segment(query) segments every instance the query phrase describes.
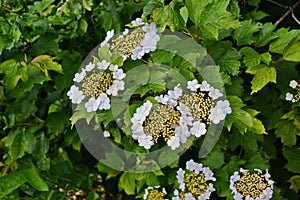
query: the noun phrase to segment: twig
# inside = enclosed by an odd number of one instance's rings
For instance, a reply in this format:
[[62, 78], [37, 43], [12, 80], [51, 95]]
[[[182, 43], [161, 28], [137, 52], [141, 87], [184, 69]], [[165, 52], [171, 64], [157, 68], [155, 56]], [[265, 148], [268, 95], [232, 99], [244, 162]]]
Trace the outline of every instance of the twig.
[[[288, 7], [288, 9], [284, 15], [278, 20], [275, 22], [275, 24], [276, 26], [284, 20], [289, 14], [293, 13], [293, 10], [300, 4], [300, 0], [293, 5], [294, 6]], [[297, 22], [298, 24], [298, 19]], [[267, 0], [269, 1], [271, 0]]]
[[294, 20], [300, 25], [300, 22], [294, 14], [293, 9], [291, 13], [291, 14]]
[[281, 4], [272, 0], [265, 0], [267, 1], [274, 4], [275, 5], [276, 5], [283, 8], [288, 9], [289, 7]]

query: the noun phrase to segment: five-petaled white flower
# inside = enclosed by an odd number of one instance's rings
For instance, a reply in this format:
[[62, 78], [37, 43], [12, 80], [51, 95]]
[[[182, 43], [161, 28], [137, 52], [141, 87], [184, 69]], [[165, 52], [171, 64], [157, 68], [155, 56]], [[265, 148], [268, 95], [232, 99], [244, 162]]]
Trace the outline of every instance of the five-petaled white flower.
[[103, 136], [107, 138], [108, 137], [110, 137], [110, 135], [109, 131], [106, 130], [103, 132]]
[[174, 150], [180, 146], [180, 141], [179, 137], [175, 136], [171, 137], [167, 142], [167, 145], [171, 147], [172, 150]]
[[210, 91], [211, 87], [210, 84], [207, 83], [207, 81], [203, 81], [200, 85], [199, 89], [200, 87], [200, 91]]
[[153, 144], [154, 144], [152, 140], [152, 136], [150, 135], [143, 135], [139, 137], [138, 140], [139, 145], [142, 146], [147, 149], [150, 149]]
[[191, 81], [188, 81], [187, 84], [187, 88], [192, 91], [195, 91], [200, 88], [200, 85], [196, 79], [195, 79]]
[[221, 90], [211, 87], [210, 91], [209, 91], [208, 95], [214, 100], [218, 99], [218, 98], [223, 96], [223, 94], [219, 91]]
[[126, 75], [123, 71], [122, 69], [118, 69], [114, 71], [113, 72], [113, 78], [119, 80], [121, 80], [125, 78], [126, 76]]
[[76, 73], [74, 79], [73, 77], [73, 81], [79, 83], [83, 80], [86, 75], [86, 72], [83, 68], [81, 73]]
[[144, 54], [145, 54], [144, 50], [141, 46], [137, 46], [136, 48], [132, 50], [131, 59], [134, 60], [141, 59]]
[[109, 110], [110, 108], [110, 100], [106, 94], [105, 93], [101, 93], [98, 98], [97, 101], [99, 98], [99, 104], [98, 109], [101, 110]]
[[143, 19], [139, 18], [136, 18], [135, 20], [131, 21], [132, 26], [135, 27], [146, 24], [141, 20]]
[[105, 70], [109, 67], [110, 63], [108, 61], [104, 60], [100, 61], [102, 62], [97, 62], [98, 69]]
[[88, 65], [87, 64], [85, 70], [88, 72], [92, 71], [94, 68], [95, 66], [96, 65], [91, 62], [89, 62]]
[[190, 130], [191, 135], [193, 135], [197, 137], [199, 137], [203, 135], [205, 135], [206, 131], [206, 125], [204, 123], [197, 121], [196, 120], [193, 124], [192, 128]]
[[68, 95], [70, 99], [73, 104], [77, 104], [81, 103], [81, 102], [84, 98], [83, 92], [79, 90], [79, 88], [73, 85], [72, 85], [70, 89], [67, 93], [67, 95]]
[[100, 100], [98, 99], [94, 99], [96, 98], [93, 97], [89, 98], [88, 102], [85, 103], [85, 107], [88, 113], [89, 112], [93, 112], [97, 110], [100, 104]]
[[289, 86], [294, 89], [296, 88], [298, 84], [295, 80], [291, 80]]

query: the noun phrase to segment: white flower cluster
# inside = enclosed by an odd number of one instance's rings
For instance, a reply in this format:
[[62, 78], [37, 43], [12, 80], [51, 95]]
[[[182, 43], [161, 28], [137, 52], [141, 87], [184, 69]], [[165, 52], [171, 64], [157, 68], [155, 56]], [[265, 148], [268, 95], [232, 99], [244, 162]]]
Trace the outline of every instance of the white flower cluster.
[[[107, 70], [113, 74], [113, 82], [110, 86], [106, 91], [99, 94], [98, 98], [92, 97], [88, 98], [86, 102], [85, 103], [85, 107], [87, 111], [87, 112], [91, 112], [99, 110], [109, 110], [110, 108], [110, 100], [108, 96], [108, 95], [117, 96], [119, 91], [124, 90], [124, 86], [125, 84], [123, 80], [126, 76], [126, 75], [121, 68], [120, 70], [117, 65], [112, 64], [105, 60], [100, 61], [96, 63], [98, 72]], [[86, 100], [86, 96], [84, 96], [83, 91], [79, 90], [79, 87], [72, 85], [70, 89], [67, 93], [69, 97], [73, 104], [80, 104], [85, 98]], [[80, 73], [76, 73], [74, 79], [72, 80], [78, 84], [82, 82], [84, 82], [84, 78], [89, 76], [88, 75], [95, 69], [95, 65], [91, 62], [89, 62], [82, 70]]]
[[131, 22], [131, 24], [135, 27], [142, 26], [142, 28], [144, 32], [144, 38], [141, 40], [140, 45], [141, 46], [137, 46], [134, 50], [133, 48], [131, 58], [133, 60], [141, 59], [144, 54], [147, 53], [151, 52], [156, 50], [158, 41], [160, 40], [160, 36], [157, 33], [157, 31], [156, 26], [154, 22], [148, 23], [144, 23], [141, 18], [137, 18], [137, 19]]
[[167, 193], [165, 189], [166, 188], [163, 188], [161, 189], [160, 186], [155, 186], [151, 187], [153, 186], [148, 186], [145, 190], [145, 192], [143, 198], [145, 200], [151, 200], [148, 198], [151, 191], [152, 190], [161, 190], [163, 194], [166, 195]]
[[[220, 100], [216, 102], [216, 106], [213, 107], [209, 116], [209, 119], [215, 124], [219, 124], [220, 122], [221, 121], [225, 119], [226, 115], [231, 113], [232, 111], [228, 100]], [[208, 92], [208, 96], [212, 98], [212, 100], [216, 100], [223, 96], [223, 95], [220, 91], [220, 90], [213, 87], [205, 81], [203, 81], [200, 85], [196, 79], [187, 82], [187, 88], [193, 92], [198, 90], [198, 89], [202, 92]]]
[[[180, 126], [175, 127], [175, 136], [171, 137], [171, 138], [168, 142], [168, 144], [171, 148], [173, 150], [179, 147], [181, 143], [185, 143], [190, 135], [194, 135], [195, 137], [199, 137], [206, 134], [206, 124], [198, 121], [194, 121], [189, 107], [180, 102], [178, 106], [177, 100], [182, 94], [182, 90], [176, 92], [179, 94], [177, 98], [172, 97], [175, 95], [168, 95], [156, 97], [156, 101], [173, 106], [177, 105], [176, 109], [180, 111], [181, 115], [180, 122]], [[229, 101], [225, 100], [219, 100], [216, 104], [212, 109], [209, 118], [212, 122], [212, 123], [216, 124], [220, 123], [220, 121], [225, 119], [226, 115], [231, 113], [231, 109], [230, 106]], [[187, 82], [187, 89], [193, 92], [197, 91], [198, 89], [202, 92], [208, 92], [208, 96], [215, 100], [223, 96], [223, 95], [219, 90], [215, 88], [210, 86], [205, 80], [200, 85], [196, 79], [193, 80]], [[175, 91], [179, 89], [174, 89]]]
[[[167, 145], [173, 150], [177, 149], [180, 145], [186, 143], [187, 139], [192, 135], [196, 137], [200, 137], [206, 134], [207, 130], [206, 124], [202, 122], [195, 120], [192, 115], [190, 108], [178, 100], [183, 96], [183, 91], [180, 87], [179, 83], [173, 90], [169, 90], [165, 95], [156, 96], [155, 100], [159, 103], [174, 110], [180, 111], [180, 115], [179, 124], [173, 124], [172, 127], [175, 131], [175, 135], [171, 136], [167, 142]], [[153, 144], [152, 138], [153, 139], [151, 135], [146, 135], [143, 128], [143, 124], [150, 112], [152, 105], [149, 101], [138, 109], [131, 120], [132, 124], [132, 134], [133, 139], [138, 140], [140, 146], [144, 146], [146, 149], [150, 149]], [[231, 113], [229, 101], [225, 100], [216, 101], [215, 107], [212, 107], [210, 115], [207, 117], [213, 122], [211, 123], [217, 124], [221, 121], [225, 119], [226, 115]], [[200, 85], [197, 80], [187, 81], [187, 88], [193, 92], [197, 91], [198, 89], [203, 92], [207, 92], [209, 97], [214, 100], [216, 100], [224, 95], [218, 90], [212, 87], [204, 80]]]
[[[285, 99], [288, 101], [290, 101], [294, 103], [298, 101], [299, 101], [299, 94], [295, 96], [292, 94], [288, 92], [287, 91]], [[300, 89], [300, 85], [298, 88], [298, 84], [299, 85], [297, 81], [293, 80], [291, 80], [289, 85], [292, 89], [296, 89], [299, 93]]]
[[147, 149], [150, 149], [153, 144], [152, 137], [151, 135], [146, 135], [143, 128], [143, 124], [146, 118], [150, 113], [150, 111], [152, 107], [152, 104], [148, 99], [143, 105], [138, 108], [131, 119], [132, 125], [131, 130], [132, 128], [132, 135], [133, 139], [138, 140], [139, 145], [142, 146]]
[[[239, 192], [235, 186], [235, 183], [239, 181], [241, 178], [241, 177], [240, 173], [249, 172], [249, 170], [246, 170], [242, 168], [239, 169], [241, 170], [234, 172], [234, 173], [230, 178], [230, 188], [232, 191], [233, 196], [234, 200], [268, 200], [272, 198], [273, 194], [273, 187], [274, 181], [270, 180], [271, 176], [268, 172], [268, 169], [264, 175], [260, 169], [255, 169], [256, 174], [257, 174], [264, 178], [264, 180], [268, 185], [263, 191], [261, 195], [255, 198], [254, 198], [250, 196], [245, 196]], [[261, 185], [257, 185], [257, 188], [261, 188], [262, 187]], [[253, 185], [253, 183], [249, 183], [249, 185]], [[246, 190], [248, 189], [247, 187]]]
[[[205, 200], [210, 198], [211, 193], [215, 191], [215, 189], [212, 184], [211, 181], [216, 181], [216, 177], [215, 179], [214, 174], [208, 167], [203, 167], [202, 163], [198, 163], [194, 162], [192, 159], [186, 162], [186, 171], [181, 168], [177, 171], [177, 173], [176, 177], [179, 184], [179, 191], [184, 192], [185, 199], [196, 200]], [[208, 186], [206, 190], [200, 195], [196, 198], [194, 197], [195, 195], [188, 191], [188, 184], [196, 184], [197, 186], [197, 183], [186, 183], [184, 179], [187, 173], [191, 173], [189, 172], [193, 172], [197, 175], [201, 174], [201, 172], [204, 176], [204, 180]], [[172, 197], [172, 200], [180, 200], [179, 193], [178, 189], [177, 191], [176, 189], [174, 192], [175, 197]]]

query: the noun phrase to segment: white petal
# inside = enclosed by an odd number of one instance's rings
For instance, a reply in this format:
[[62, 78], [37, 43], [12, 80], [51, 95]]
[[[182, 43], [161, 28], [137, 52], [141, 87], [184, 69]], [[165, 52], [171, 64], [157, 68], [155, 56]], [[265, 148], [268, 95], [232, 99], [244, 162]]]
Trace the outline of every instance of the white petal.
[[298, 84], [295, 80], [291, 80], [289, 86], [292, 88], [296, 88]]

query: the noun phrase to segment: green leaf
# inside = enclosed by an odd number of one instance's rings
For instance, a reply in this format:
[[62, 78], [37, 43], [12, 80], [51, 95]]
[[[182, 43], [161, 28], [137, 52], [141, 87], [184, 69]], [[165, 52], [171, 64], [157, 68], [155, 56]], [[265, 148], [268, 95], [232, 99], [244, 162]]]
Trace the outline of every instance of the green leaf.
[[33, 13], [35, 12], [42, 13], [42, 11], [43, 11], [55, 1], [56, 0], [43, 0], [41, 1], [35, 1], [33, 6], [27, 6], [29, 7], [29, 11]]
[[288, 181], [290, 184], [291, 182], [290, 189], [291, 189], [295, 191], [297, 194], [300, 188], [300, 177], [299, 175], [295, 175], [291, 177]]
[[47, 127], [49, 131], [51, 131], [55, 133], [62, 133], [64, 131], [65, 127], [69, 122], [68, 117], [65, 113], [61, 112], [55, 112], [48, 114], [46, 121], [46, 122], [45, 126]]
[[261, 61], [268, 65], [269, 65], [272, 59], [272, 58], [269, 52], [266, 52], [260, 55], [261, 57]]
[[220, 67], [221, 71], [222, 71], [234, 76], [235, 75], [236, 75], [239, 73], [240, 61], [239, 61], [241, 57], [241, 53], [235, 50], [229, 50], [222, 56], [218, 62], [218, 64]]
[[135, 93], [138, 88], [142, 86], [147, 84], [149, 79], [150, 73], [149, 68], [145, 66], [141, 65], [142, 66], [135, 67], [132, 69], [126, 72], [126, 76], [124, 79], [124, 81], [126, 85], [125, 94], [130, 94]]
[[146, 175], [145, 180], [147, 185], [151, 186], [155, 186], [159, 185], [159, 182], [157, 177], [158, 175], [152, 172], [150, 172], [146, 173]]
[[246, 66], [248, 67], [255, 66], [259, 65], [261, 61], [261, 58], [260, 54], [250, 47], [243, 47], [240, 51], [245, 57], [244, 56], [244, 61], [243, 61]]
[[[30, 51], [32, 54], [38, 56], [36, 55], [47, 54], [56, 55], [59, 48], [58, 39], [57, 35], [53, 34], [46, 34], [44, 35], [43, 35], [37, 40], [35, 44], [30, 50]], [[46, 44], [48, 45], [45, 45]]]
[[294, 40], [290, 46], [285, 50], [283, 56], [284, 60], [296, 62], [300, 62], [300, 34], [299, 34], [296, 40]]
[[180, 10], [180, 14], [182, 18], [183, 19], [185, 24], [187, 23], [188, 17], [188, 10], [186, 6], [182, 7]]
[[7, 90], [12, 90], [17, 84], [20, 79], [21, 79], [25, 82], [28, 80], [27, 67], [13, 59], [9, 60], [8, 60], [0, 64], [0, 73], [4, 73], [5, 75], [4, 80], [3, 78], [4, 85]]
[[24, 131], [18, 131], [14, 138], [13, 139], [12, 143], [10, 147], [10, 151], [9, 152], [13, 159], [15, 159], [23, 157], [25, 153], [25, 141], [26, 143], [25, 135]]
[[42, 71], [48, 76], [48, 70], [52, 70], [57, 72], [63, 74], [62, 66], [58, 63], [53, 61], [53, 57], [52, 57], [48, 55], [42, 55], [35, 57], [30, 63], [29, 65], [34, 66], [41, 70]]
[[203, 158], [201, 162], [206, 166], [211, 167], [209, 168], [213, 170], [216, 169], [220, 169], [225, 162], [224, 154], [225, 153], [220, 150], [217, 149], [213, 150], [207, 155]]
[[172, 31], [179, 30], [177, 31], [182, 31], [185, 26], [185, 22], [180, 13], [179, 7], [176, 4], [176, 2], [171, 2], [170, 4], [160, 8], [155, 9], [153, 12], [153, 19], [159, 29], [164, 30], [166, 26], [170, 26], [169, 27]]
[[[200, 27], [201, 29], [207, 37], [211, 38], [218, 39], [218, 33], [220, 29], [238, 28], [240, 24], [230, 12], [226, 10], [229, 3], [229, 0], [219, 1], [215, 1], [207, 6], [205, 8], [201, 15], [200, 20]], [[199, 2], [198, 0], [197, 3]], [[200, 11], [195, 11], [198, 12]]]
[[280, 29], [275, 33], [280, 37], [274, 41], [270, 43], [269, 50], [271, 52], [282, 54], [283, 54], [284, 50], [288, 45], [300, 32], [299, 30], [294, 30], [288, 31], [288, 29], [284, 28]]
[[242, 96], [242, 95], [244, 91], [244, 87], [243, 89], [242, 83], [245, 81], [240, 77], [233, 77], [231, 81], [231, 84], [226, 85], [225, 88], [226, 86], [225, 92], [226, 90], [226, 95], [229, 95], [240, 96], [238, 97]]
[[252, 44], [255, 40], [254, 33], [258, 32], [260, 27], [258, 23], [253, 24], [252, 21], [252, 20], [241, 21], [241, 26], [239, 29], [235, 30], [232, 36], [235, 41], [236, 41], [238, 46], [242, 46], [248, 44]]
[[244, 47], [239, 51], [245, 56], [244, 59], [244, 63], [247, 67], [251, 67], [259, 65], [261, 62], [261, 61], [268, 65], [269, 65], [270, 61], [271, 63], [272, 58], [269, 52], [267, 52], [260, 54], [250, 47]]
[[50, 169], [50, 158], [46, 157], [46, 155], [44, 155], [37, 160], [37, 165], [40, 170], [46, 171]]
[[288, 162], [284, 167], [291, 172], [296, 173], [300, 173], [300, 167], [299, 169], [300, 163], [300, 149], [295, 147], [283, 147], [282, 150], [282, 152], [284, 156], [287, 160]]
[[[4, 19], [3, 17], [0, 17], [0, 56], [2, 52], [2, 51], [6, 49], [10, 49], [17, 45], [20, 40], [21, 33], [16, 23], [8, 22], [8, 19]], [[8, 18], [9, 15], [8, 15], [4, 17], [7, 18]]]
[[281, 142], [285, 145], [290, 146], [295, 145], [297, 140], [297, 131], [292, 121], [282, 120], [276, 124], [275, 134], [276, 136], [281, 138]]
[[244, 150], [249, 151], [258, 151], [258, 142], [262, 142], [263, 141], [263, 137], [260, 135], [255, 134], [250, 132], [246, 132], [243, 136], [239, 133], [238, 132], [234, 132], [230, 134], [229, 144], [230, 149], [234, 150], [235, 149], [240, 145]]
[[21, 171], [10, 172], [9, 174], [2, 177], [0, 177], [0, 197], [1, 199], [8, 195], [9, 194], [13, 191], [21, 186], [27, 181], [25, 177], [23, 176]]
[[170, 4], [164, 7], [164, 15], [166, 23], [172, 31], [178, 30], [176, 31], [182, 31], [185, 26], [185, 22], [180, 13], [179, 9], [177, 8], [176, 7], [174, 2], [171, 2]]
[[[113, 137], [115, 142], [119, 144], [121, 144], [121, 135], [120, 131], [118, 127], [114, 127], [116, 126], [114, 124], [113, 126], [109, 128], [110, 133]], [[106, 129], [108, 128], [106, 127], [105, 127]]]
[[38, 136], [40, 137], [36, 137], [36, 141], [35, 148], [33, 153], [36, 158], [38, 158], [43, 156], [48, 152], [49, 148], [49, 140], [45, 135], [43, 132], [42, 134]]
[[253, 128], [252, 126], [251, 130], [258, 134], [267, 134], [267, 133], [263, 124], [262, 121], [261, 121], [258, 119], [253, 117]]
[[271, 23], [266, 23], [261, 26], [261, 29], [259, 34], [256, 39], [255, 44], [257, 47], [261, 47], [264, 46], [274, 39], [277, 38], [277, 35], [273, 32], [276, 26]]
[[224, 126], [230, 131], [233, 124], [237, 129], [238, 129], [241, 134], [244, 134], [249, 128], [253, 127], [253, 117], [249, 113], [242, 109], [245, 106], [241, 99], [235, 96], [227, 96], [227, 100], [230, 102], [230, 106], [232, 110], [232, 113], [227, 116], [225, 121]]
[[277, 75], [276, 70], [274, 67], [270, 67], [265, 65], [257, 65], [259, 66], [249, 67], [246, 71], [246, 72], [254, 75], [254, 77], [252, 81], [251, 80], [252, 88], [251, 86], [252, 91], [251, 94], [257, 92], [263, 88], [267, 83], [271, 82], [276, 83], [276, 77]]
[[118, 186], [119, 190], [120, 190], [124, 189], [125, 193], [129, 195], [134, 195], [135, 193], [135, 185], [136, 187], [135, 179], [135, 174], [130, 173], [126, 172], [124, 172], [121, 176], [119, 180]]
[[39, 191], [47, 191], [49, 190], [47, 184], [40, 176], [37, 170], [33, 164], [30, 168], [22, 170], [22, 174], [27, 180], [30, 185], [34, 188]]
[[202, 13], [203, 12], [205, 7], [209, 4], [213, 2], [213, 0], [202, 1], [196, 0], [186, 0], [185, 5], [188, 11], [188, 15], [191, 21], [195, 24], [200, 24], [201, 17]]
[[245, 154], [244, 159], [248, 161], [247, 162], [245, 165], [245, 168], [251, 170], [258, 169], [265, 170], [269, 168], [270, 166], [268, 160], [264, 158], [258, 153], [255, 151], [256, 152], [252, 153]]
[[256, 11], [257, 10], [254, 10], [250, 12], [251, 17], [255, 20], [260, 20], [270, 15], [260, 10]]
[[31, 66], [27, 68], [28, 78], [28, 79], [25, 83], [23, 82], [18, 82], [17, 86], [12, 90], [11, 89], [8, 93], [9, 98], [16, 98], [20, 96], [22, 94], [29, 91], [32, 91], [33, 87], [37, 84], [42, 84], [47, 81], [50, 81], [51, 79], [50, 77], [45, 75], [42, 71], [32, 66]]
[[94, 112], [87, 112], [87, 111], [83, 103], [82, 103], [78, 105], [75, 110], [73, 114], [70, 119], [72, 127], [73, 126], [74, 126], [77, 121], [81, 119], [85, 119], [88, 124], [89, 124], [91, 120], [92, 120], [96, 113]]
[[93, 2], [92, 0], [83, 0], [82, 4], [83, 2], [83, 6], [86, 10], [91, 11], [92, 10]]
[[259, 4], [261, 0], [248, 0], [247, 3], [248, 5], [252, 6], [259, 7]]

